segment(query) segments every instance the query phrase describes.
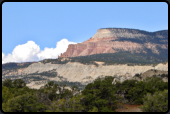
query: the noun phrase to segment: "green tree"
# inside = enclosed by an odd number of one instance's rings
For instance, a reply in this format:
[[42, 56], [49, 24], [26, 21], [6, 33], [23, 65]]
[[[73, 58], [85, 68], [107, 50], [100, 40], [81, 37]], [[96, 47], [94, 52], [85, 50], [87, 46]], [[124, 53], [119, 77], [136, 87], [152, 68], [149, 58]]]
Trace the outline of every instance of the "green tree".
[[73, 98], [65, 99], [60, 99], [57, 101], [53, 101], [48, 110], [45, 111], [48, 112], [81, 112], [85, 109], [84, 108], [80, 101], [83, 97], [83, 95], [80, 95], [76, 96], [71, 97]]
[[72, 94], [74, 95], [78, 95], [80, 91], [77, 86], [73, 85], [71, 89], [72, 89]]
[[163, 90], [165, 91], [159, 91], [155, 92], [152, 96], [149, 92], [143, 99], [143, 103], [144, 102], [143, 106], [140, 107], [143, 112], [167, 112], [168, 110], [168, 90]]
[[17, 88], [21, 88], [26, 86], [25, 80], [24, 82], [22, 79], [15, 79], [13, 83], [13, 86]]
[[114, 92], [115, 92], [112, 84], [113, 78], [113, 77], [108, 76], [102, 79], [99, 78], [94, 81], [94, 83], [92, 83], [88, 84], [82, 92], [83, 95], [85, 95], [84, 105], [86, 106], [86, 111], [92, 111], [95, 107], [97, 108], [99, 112], [106, 110], [104, 109], [109, 109], [109, 111], [112, 111], [116, 109], [117, 107], [117, 102], [115, 94], [114, 96]]
[[2, 103], [6, 103], [7, 101], [13, 97], [13, 94], [8, 87], [4, 86], [2, 86]]
[[46, 106], [38, 102], [37, 101], [37, 96], [33, 94], [23, 94], [25, 95], [21, 95], [13, 98], [9, 100], [8, 101], [5, 105], [7, 106], [2, 105], [4, 106], [2, 108], [4, 112], [38, 112], [38, 111], [42, 112], [46, 110], [47, 108]]
[[13, 81], [10, 79], [6, 79], [2, 82], [2, 86], [4, 86], [12, 88], [13, 86]]
[[98, 108], [94, 106], [91, 110], [87, 111], [90, 112], [98, 112]]

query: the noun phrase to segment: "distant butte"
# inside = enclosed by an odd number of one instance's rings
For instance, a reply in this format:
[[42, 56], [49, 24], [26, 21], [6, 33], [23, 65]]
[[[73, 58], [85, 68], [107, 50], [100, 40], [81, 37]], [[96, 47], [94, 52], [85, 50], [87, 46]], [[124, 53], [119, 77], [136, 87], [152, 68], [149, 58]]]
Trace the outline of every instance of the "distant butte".
[[[108, 53], [113, 53], [121, 51], [128, 51], [132, 53], [147, 53], [147, 49], [153, 50], [151, 51], [154, 53], [159, 54], [159, 52], [158, 47], [164, 49], [168, 49], [168, 43], [167, 36], [168, 32], [167, 30], [155, 32], [150, 32], [134, 29], [114, 28], [104, 28], [102, 29], [98, 29], [96, 34], [93, 37], [82, 43], [74, 44], [70, 44], [67, 49], [66, 52], [60, 55], [59, 58], [66, 57], [70, 57], [83, 56], [95, 54]], [[156, 42], [164, 42], [164, 44], [160, 44]]]

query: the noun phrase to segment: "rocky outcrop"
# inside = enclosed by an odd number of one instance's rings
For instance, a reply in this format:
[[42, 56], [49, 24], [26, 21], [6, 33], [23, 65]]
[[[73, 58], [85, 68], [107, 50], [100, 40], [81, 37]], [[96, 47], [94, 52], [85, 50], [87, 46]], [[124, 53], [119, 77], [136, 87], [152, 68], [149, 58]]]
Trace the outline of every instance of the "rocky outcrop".
[[[1, 78], [4, 79], [7, 77], [9, 78], [11, 76], [16, 76], [17, 79], [19, 75], [20, 79], [23, 75], [27, 76], [34, 73], [41, 73], [43, 72], [52, 70], [57, 73], [58, 76], [62, 76], [64, 80], [65, 79], [70, 82], [80, 82], [83, 84], [87, 84], [91, 82], [95, 79], [99, 77], [108, 76], [115, 76], [116, 78], [116, 80], [123, 81], [131, 78], [137, 74], [143, 73], [151, 69], [161, 70], [164, 71], [168, 71], [168, 64], [158, 64], [158, 65], [154, 67], [150, 65], [146, 66], [127, 66], [126, 64], [118, 65], [107, 65], [109, 66], [100, 65], [97, 67], [94, 65], [85, 65], [80, 63], [74, 62], [70, 62], [66, 64], [55, 64], [45, 63], [47, 64], [40, 63], [36, 63], [32, 64], [28, 67], [24, 69], [22, 69], [17, 73], [11, 74], [7, 74]], [[57, 77], [54, 77], [50, 78], [46, 78], [49, 80], [59, 81], [59, 78]]]
[[160, 77], [164, 82], [168, 82], [168, 71], [164, 71], [155, 69], [151, 69], [141, 74], [136, 75], [130, 79], [134, 79], [139, 81], [143, 80], [148, 77]]
[[101, 29], [97, 30], [97, 32], [93, 37], [82, 43], [74, 44], [70, 44], [67, 49], [65, 53], [61, 54], [62, 55], [58, 57], [60, 58], [65, 57], [70, 57], [83, 56], [95, 54], [108, 53], [113, 53], [121, 51], [128, 51], [132, 53], [147, 53], [148, 49], [152, 51], [152, 53], [159, 54], [160, 54], [161, 50], [162, 49], [167, 50], [168, 48], [168, 42], [167, 38], [168, 38], [165, 34], [169, 34], [168, 33], [167, 31], [163, 31], [164, 35], [163, 33], [162, 35], [161, 32], [152, 33], [144, 31], [132, 29], [123, 29], [111, 28], [107, 28], [105, 29]]
[[117, 37], [115, 38], [121, 37], [130, 38], [134, 38], [145, 37], [146, 35], [147, 34], [143, 34], [136, 30], [130, 29], [126, 29], [112, 28], [104, 28], [106, 29], [101, 29], [97, 30], [97, 32], [92, 38], [96, 39], [97, 38], [102, 38], [106, 37], [104, 38], [113, 37]]

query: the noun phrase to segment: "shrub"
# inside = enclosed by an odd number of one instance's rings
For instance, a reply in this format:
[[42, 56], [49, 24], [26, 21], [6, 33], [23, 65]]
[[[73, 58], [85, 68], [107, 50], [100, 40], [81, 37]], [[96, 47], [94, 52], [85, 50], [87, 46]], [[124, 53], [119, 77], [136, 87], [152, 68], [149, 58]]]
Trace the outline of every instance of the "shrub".
[[112, 111], [116, 109], [117, 107], [117, 103], [116, 96], [114, 96], [114, 93], [115, 91], [112, 84], [113, 77], [108, 76], [103, 79], [101, 79], [99, 78], [94, 81], [94, 83], [89, 83], [82, 92], [82, 95], [85, 95], [84, 105], [86, 106], [86, 111], [100, 111], [98, 112]]
[[13, 81], [10, 79], [6, 79], [2, 82], [2, 86], [10, 87], [10, 88], [14, 86], [12, 85]]
[[144, 104], [142, 104], [144, 105], [140, 107], [143, 112], [167, 112], [168, 110], [168, 90], [164, 90], [163, 92], [161, 91], [156, 92], [152, 95], [149, 93], [146, 95], [145, 96], [143, 99]]

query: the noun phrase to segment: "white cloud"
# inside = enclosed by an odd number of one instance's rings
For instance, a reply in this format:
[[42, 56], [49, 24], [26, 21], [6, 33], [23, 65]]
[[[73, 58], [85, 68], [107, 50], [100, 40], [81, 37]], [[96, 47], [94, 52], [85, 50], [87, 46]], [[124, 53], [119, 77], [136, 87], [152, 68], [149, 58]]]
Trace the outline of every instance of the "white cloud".
[[27, 43], [20, 45], [16, 46], [13, 51], [12, 54], [9, 54], [5, 56], [4, 52], [3, 54], [2, 52], [2, 64], [9, 62], [26, 62], [37, 61], [50, 58], [58, 58], [58, 54], [59, 56], [60, 54], [65, 52], [66, 51], [69, 44], [77, 44], [74, 42], [70, 42], [66, 39], [62, 39], [61, 41], [57, 42], [56, 46], [55, 48], [51, 48], [45, 47], [44, 50], [40, 50], [40, 48], [37, 44], [36, 45], [34, 41], [28, 41]]
[[6, 54], [2, 53], [2, 65], [4, 63], [3, 58], [4, 60], [5, 55]]
[[6, 56], [4, 55], [6, 54], [2, 53], [2, 59]]
[[58, 58], [58, 57], [60, 54], [65, 52], [66, 51], [69, 44], [77, 44], [74, 42], [70, 42], [66, 39], [62, 39], [62, 40], [58, 42], [57, 41], [56, 48], [49, 48], [45, 47], [44, 50], [43, 50], [38, 54], [36, 55], [40, 58], [38, 59], [41, 60], [49, 58], [54, 58], [52, 59]]
[[38, 59], [37, 55], [40, 51], [40, 47], [32, 41], [28, 41], [27, 43], [20, 45], [16, 46], [13, 51], [12, 54], [8, 54], [8, 55], [4, 57], [2, 61], [4, 62], [2, 63], [13, 62], [24, 62], [33, 61], [37, 61]]

